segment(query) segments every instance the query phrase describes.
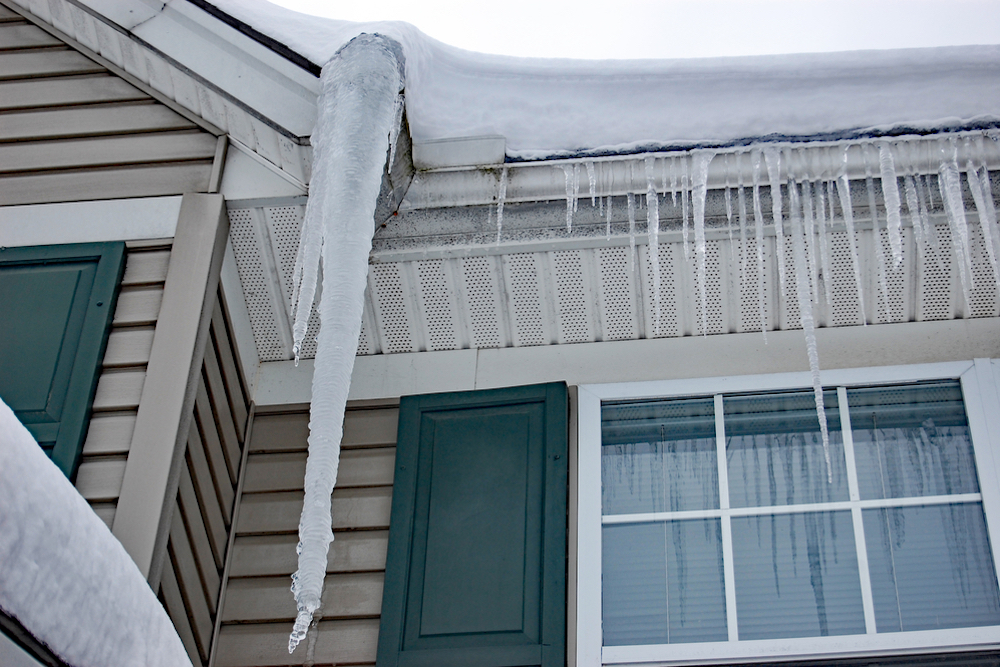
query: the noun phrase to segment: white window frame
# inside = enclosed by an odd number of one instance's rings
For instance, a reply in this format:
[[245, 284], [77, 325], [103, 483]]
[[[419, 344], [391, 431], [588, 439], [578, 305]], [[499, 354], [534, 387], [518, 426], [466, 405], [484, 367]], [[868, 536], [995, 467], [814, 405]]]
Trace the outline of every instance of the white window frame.
[[[576, 647], [579, 667], [622, 664], [672, 665], [677, 664], [842, 657], [980, 648], [1000, 645], [1000, 626], [770, 640], [603, 647], [602, 612], [601, 402], [605, 400], [687, 397], [705, 397], [722, 394], [811, 388], [812, 381], [809, 372], [648, 382], [580, 385], [578, 397], [578, 455], [577, 608]], [[822, 371], [823, 387], [879, 386], [938, 379], [955, 379], [960, 381], [975, 453], [981, 495], [995, 566], [1000, 568], [1000, 427], [1000, 360], [978, 359], [969, 361]], [[732, 604], [735, 593], [727, 576], [727, 604]]]

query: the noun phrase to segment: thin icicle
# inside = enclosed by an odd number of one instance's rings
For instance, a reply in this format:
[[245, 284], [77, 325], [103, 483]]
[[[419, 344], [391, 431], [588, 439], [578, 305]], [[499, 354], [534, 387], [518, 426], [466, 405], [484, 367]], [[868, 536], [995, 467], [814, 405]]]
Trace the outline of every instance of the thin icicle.
[[605, 208], [606, 216], [606, 239], [610, 241], [611, 235], [612, 205], [612, 196], [608, 195]]
[[859, 313], [863, 325], [867, 325], [863, 294], [861, 268], [854, 223], [853, 208], [850, 191], [849, 178], [847, 174], [848, 152], [849, 146], [845, 145], [842, 150], [841, 167], [837, 180], [837, 188], [847, 233], [847, 239], [851, 255], [854, 272]]
[[785, 276], [785, 242], [782, 217], [782, 201], [780, 181], [780, 170], [781, 164], [780, 153], [776, 148], [768, 147], [764, 149], [764, 153], [769, 180], [770, 191], [772, 206], [772, 217], [776, 237], [777, 257], [777, 265], [779, 277], [779, 287], [783, 291], [786, 283]]
[[596, 180], [595, 169], [593, 161], [586, 161], [585, 166], [587, 171], [589, 187], [589, 191], [592, 207], [596, 207]]
[[633, 274], [635, 270], [636, 236], [636, 214], [635, 195], [631, 192], [627, 192], [627, 209], [629, 228], [630, 251], [629, 255], [630, 261], [630, 270]]
[[940, 147], [942, 155], [939, 171], [939, 184], [951, 232], [953, 250], [963, 292], [964, 301], [967, 309], [971, 306], [970, 293], [972, 286], [972, 267], [969, 232], [965, 212], [961, 189], [960, 171], [957, 162], [957, 147], [952, 143], [949, 151], [942, 142]]
[[967, 178], [977, 210], [981, 228], [984, 238], [984, 242], [993, 272], [996, 286], [1000, 286], [1000, 271], [994, 246], [994, 229], [996, 225], [996, 220], [990, 218], [990, 212], [986, 203], [981, 178], [971, 159], [967, 163]]
[[[981, 224], [985, 224], [991, 228], [991, 234], [993, 242], [997, 247], [994, 254], [1000, 259], [1000, 229], [997, 228], [998, 218], [994, 202], [992, 184], [990, 178], [989, 171], [984, 159], [983, 147], [980, 143], [977, 148], [981, 166], [979, 173], [980, 186], [984, 196], [986, 223], [982, 222], [983, 218], [981, 218]], [[996, 288], [1000, 289], [1000, 279]]]
[[801, 185], [802, 191], [802, 201], [806, 244], [812, 303], [819, 304], [819, 286], [818, 282], [819, 266], [817, 259], [815, 214], [812, 184], [809, 180], [804, 180]]
[[827, 201], [830, 197], [828, 180], [816, 185], [818, 201], [816, 209], [818, 214], [817, 224], [820, 236], [819, 243], [821, 270], [825, 302], [829, 308], [833, 305], [831, 292], [832, 276], [830, 261], [829, 238], [828, 234]]
[[927, 244], [920, 215], [920, 208], [915, 181], [913, 175], [907, 174], [904, 178], [904, 190], [907, 210], [911, 220], [911, 224], [913, 229], [915, 242], [922, 262], [926, 262], [927, 252]]
[[580, 163], [573, 163], [573, 212], [576, 213], [578, 209], [580, 182]]
[[682, 231], [683, 253], [686, 261], [690, 259], [689, 235], [689, 216], [688, 195], [690, 187], [690, 182], [687, 159], [682, 158], [681, 190], [682, 216]]
[[746, 284], [747, 252], [747, 216], [746, 199], [743, 175], [742, 170], [742, 153], [736, 153], [736, 161], [738, 196], [738, 211], [740, 231], [740, 285]]
[[[295, 366], [298, 366], [302, 342], [306, 334], [319, 276], [319, 267], [323, 242], [322, 213], [319, 209], [321, 200], [317, 199], [316, 212], [311, 216], [306, 216], [302, 224], [297, 255], [292, 278], [293, 291], [291, 304], [293, 317], [293, 353]], [[314, 172], [323, 177], [325, 165], [314, 165]]]
[[388, 163], [390, 170], [394, 164], [398, 138], [401, 128], [404, 109], [404, 97], [401, 92], [396, 98], [394, 104], [394, 113], [393, 117], [392, 128], [389, 139], [390, 146]]
[[893, 269], [898, 270], [903, 260], [900, 204], [900, 197], [897, 184], [897, 177], [893, 155], [888, 142], [881, 142], [879, 146], [879, 160], [884, 202], [886, 209], [888, 235], [893, 259]]
[[503, 222], [503, 213], [507, 190], [508, 176], [508, 167], [504, 166], [501, 171], [497, 200], [497, 245], [501, 244], [501, 238]]
[[820, 371], [814, 319], [808, 292], [808, 264], [804, 242], [798, 190], [794, 182], [789, 178], [788, 184], [790, 216], [792, 227], [793, 259], [796, 282], [796, 289], [800, 314], [800, 319], [805, 338], [812, 380], [816, 410], [821, 432], [828, 483], [833, 484], [832, 468], [829, 447], [829, 436]]
[[[297, 611], [288, 646], [290, 653], [304, 637], [321, 602], [329, 546], [333, 538], [331, 518], [331, 495], [337, 477], [344, 413], [359, 339], [373, 230], [373, 220], [395, 116], [394, 102], [401, 88], [399, 65], [387, 40], [379, 35], [360, 35], [346, 45], [322, 68], [317, 123], [311, 138], [314, 152], [314, 170], [305, 223], [305, 239], [323, 238], [321, 257], [312, 246], [300, 247], [302, 275], [315, 269], [308, 262], [323, 260], [323, 289], [319, 307], [320, 325], [313, 378], [303, 504], [299, 527], [298, 569], [291, 579]], [[312, 297], [304, 280], [297, 299], [300, 315], [311, 306]]]
[[724, 195], [727, 218], [727, 224], [728, 238], [731, 248], [733, 241], [733, 208], [732, 204], [730, 176], [731, 172], [730, 162], [731, 154], [726, 154], [725, 161], [725, 174], [726, 172]]
[[[872, 219], [872, 251], [874, 262], [877, 269], [883, 308], [887, 322], [889, 315], [889, 292], [886, 272], [884, 265], [882, 242], [879, 221], [873, 177], [868, 152], [869, 145], [862, 145], [862, 151], [865, 168], [865, 181], [870, 215]], [[878, 301], [876, 297], [874, 305], [873, 319], [878, 320]]]
[[654, 308], [654, 318], [653, 333], [654, 337], [659, 337], [659, 329], [661, 314], [661, 303], [660, 299], [661, 277], [658, 239], [659, 235], [659, 207], [658, 196], [655, 185], [655, 158], [648, 156], [645, 160], [645, 165], [647, 184], [647, 220], [648, 250], [652, 275]]
[[707, 245], [705, 235], [705, 207], [707, 192], [707, 181], [709, 165], [716, 154], [712, 151], [699, 151], [694, 156], [694, 168], [692, 190], [697, 270], [697, 279], [699, 291], [699, 302], [701, 310], [701, 335], [707, 335], [707, 311], [708, 307], [706, 295], [706, 265]]
[[560, 166], [564, 174], [565, 182], [566, 214], [566, 223], [567, 231], [571, 233], [572, 226], [575, 200], [573, 190], [573, 166], [565, 164]]
[[764, 264], [764, 225], [760, 194], [761, 152], [755, 151], [751, 154], [752, 160], [752, 178], [757, 266], [757, 288], [759, 317], [761, 330], [765, 343], [767, 342], [767, 323], [765, 297]]
[[670, 187], [672, 206], [676, 208], [677, 204], [677, 197], [676, 199], [678, 178], [677, 174], [676, 165], [677, 158], [671, 156], [670, 161]]

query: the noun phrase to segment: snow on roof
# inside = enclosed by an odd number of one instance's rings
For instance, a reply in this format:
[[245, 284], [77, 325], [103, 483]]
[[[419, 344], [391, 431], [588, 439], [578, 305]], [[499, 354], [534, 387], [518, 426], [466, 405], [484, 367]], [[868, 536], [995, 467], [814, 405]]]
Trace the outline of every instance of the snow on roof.
[[155, 666], [178, 666], [191, 664], [170, 619], [126, 551], [63, 474], [47, 457], [7, 405], [0, 401], [0, 607], [67, 663], [76, 667]]
[[406, 108], [412, 138], [420, 143], [448, 138], [499, 135], [506, 137], [507, 156], [526, 159], [703, 145], [723, 145], [773, 136], [799, 138], [841, 137], [864, 132], [925, 131], [1000, 122], [1000, 45], [703, 59], [592, 61], [520, 58], [482, 54], [451, 47], [426, 36], [410, 24], [399, 22], [354, 23], [304, 15], [260, 0], [213, 0], [217, 7], [320, 65], [327, 62], [340, 47], [360, 32], [379, 32], [402, 43], [406, 59]]

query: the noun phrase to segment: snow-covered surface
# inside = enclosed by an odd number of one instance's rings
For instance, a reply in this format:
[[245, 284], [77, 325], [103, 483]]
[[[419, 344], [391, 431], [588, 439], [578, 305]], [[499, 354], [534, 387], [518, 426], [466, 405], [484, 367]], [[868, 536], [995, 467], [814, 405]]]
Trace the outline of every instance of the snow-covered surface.
[[76, 667], [153, 666], [190, 666], [189, 658], [165, 611], [128, 554], [69, 481], [45, 455], [7, 405], [0, 401], [0, 607], [66, 662]]
[[490, 135], [506, 136], [509, 157], [538, 158], [582, 152], [623, 151], [660, 147], [727, 143], [753, 137], [838, 135], [867, 130], [948, 128], [1000, 119], [1000, 46], [982, 46], [679, 60], [585, 61], [519, 58], [481, 54], [445, 45], [402, 22], [355, 23], [307, 16], [257, 0], [213, 0], [218, 7], [318, 64], [325, 64], [342, 45], [361, 32], [379, 32], [402, 43], [406, 58], [407, 115], [415, 141]]

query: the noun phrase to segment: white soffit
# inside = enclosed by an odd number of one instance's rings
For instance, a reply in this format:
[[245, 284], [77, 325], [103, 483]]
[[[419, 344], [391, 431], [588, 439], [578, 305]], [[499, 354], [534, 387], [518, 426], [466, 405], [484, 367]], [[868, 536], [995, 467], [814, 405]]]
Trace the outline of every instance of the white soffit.
[[[308, 182], [311, 169], [311, 148], [303, 143], [315, 123], [319, 79], [187, 2], [171, 2], [156, 11], [158, 3], [144, 0], [81, 0], [87, 10], [68, 0], [3, 0], [17, 6], [84, 53], [98, 57], [165, 100], [176, 103], [244, 145], [300, 182]], [[138, 25], [135, 38], [124, 30]]]
[[170, 238], [174, 236], [182, 200], [181, 196], [76, 202], [0, 207], [0, 248], [37, 245]]

